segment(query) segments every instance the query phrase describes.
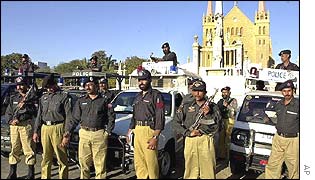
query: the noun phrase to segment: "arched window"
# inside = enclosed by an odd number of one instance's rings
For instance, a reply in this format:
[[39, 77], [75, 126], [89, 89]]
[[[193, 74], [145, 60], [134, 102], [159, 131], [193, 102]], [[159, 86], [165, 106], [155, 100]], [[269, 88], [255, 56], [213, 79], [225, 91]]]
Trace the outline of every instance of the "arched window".
[[230, 33], [230, 28], [228, 26], [227, 30], [227, 33]]
[[241, 27], [240, 30], [240, 34], [242, 37], [243, 33], [243, 27]]
[[265, 45], [265, 40], [263, 40], [263, 45]]
[[263, 30], [263, 34], [267, 33], [265, 31], [265, 29], [266, 29], [264, 25]]
[[261, 54], [261, 59], [263, 59], [263, 54]]
[[239, 35], [239, 29], [240, 28], [236, 27], [236, 33], [234, 34]]
[[259, 36], [261, 33], [261, 27], [259, 27]]
[[261, 45], [261, 40], [259, 40], [259, 45]]
[[231, 35], [234, 35], [234, 28], [232, 26], [231, 31]]

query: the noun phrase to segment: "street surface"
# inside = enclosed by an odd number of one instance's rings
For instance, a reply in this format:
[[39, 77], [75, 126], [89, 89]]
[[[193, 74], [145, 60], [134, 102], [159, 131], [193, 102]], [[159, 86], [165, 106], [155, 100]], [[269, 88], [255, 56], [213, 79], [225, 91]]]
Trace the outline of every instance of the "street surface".
[[[247, 172], [245, 175], [232, 175], [228, 166], [222, 161], [217, 162], [216, 175], [216, 179], [264, 179], [264, 174], [259, 174], [252, 171]], [[176, 165], [179, 166], [174, 169], [168, 178], [169, 179], [182, 179], [184, 171], [184, 159], [182, 154], [180, 153], [177, 159]], [[136, 178], [134, 170], [126, 174], [122, 173], [121, 170], [117, 170], [108, 172], [108, 179], [134, 179]], [[5, 179], [7, 177], [9, 170], [8, 158], [1, 157], [1, 179]], [[80, 171], [78, 166], [73, 163], [70, 163], [69, 170], [69, 179], [79, 179], [80, 175]], [[17, 170], [18, 179], [23, 179], [27, 174], [28, 169], [24, 162], [24, 157], [18, 165], [18, 172]], [[37, 162], [35, 168], [35, 179], [40, 179], [40, 175], [41, 171], [40, 167], [41, 159], [41, 155], [36, 155]], [[58, 166], [52, 166], [52, 179], [58, 179]], [[94, 179], [95, 174], [91, 174], [91, 178]]]

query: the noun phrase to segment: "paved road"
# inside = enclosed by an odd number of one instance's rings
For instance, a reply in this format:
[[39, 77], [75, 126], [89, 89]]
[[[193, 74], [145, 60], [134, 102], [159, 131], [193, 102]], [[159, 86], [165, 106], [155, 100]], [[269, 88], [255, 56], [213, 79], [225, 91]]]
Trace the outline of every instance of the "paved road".
[[[217, 163], [216, 178], [219, 179], [264, 179], [264, 174], [258, 174], [252, 171], [250, 171], [244, 175], [232, 175], [229, 168], [224, 161], [220, 161]], [[177, 164], [176, 169], [172, 171], [172, 172], [168, 178], [171, 179], [182, 179], [183, 174], [184, 170], [183, 168], [184, 160], [181, 152], [178, 156], [176, 164]], [[122, 173], [119, 169], [114, 171], [108, 172], [108, 179], [136, 179], [134, 171], [132, 171], [127, 174]], [[70, 163], [69, 172], [69, 179], [79, 179], [80, 175], [80, 171], [78, 166], [73, 163]], [[5, 179], [9, 171], [8, 158], [1, 157], [1, 179]], [[23, 179], [27, 174], [27, 167], [24, 162], [24, 157], [18, 165], [18, 179]], [[40, 180], [40, 168], [41, 156], [37, 154], [37, 163], [35, 167], [35, 178]], [[58, 166], [52, 166], [52, 179], [58, 179]], [[92, 173], [92, 179], [94, 179], [94, 175]]]

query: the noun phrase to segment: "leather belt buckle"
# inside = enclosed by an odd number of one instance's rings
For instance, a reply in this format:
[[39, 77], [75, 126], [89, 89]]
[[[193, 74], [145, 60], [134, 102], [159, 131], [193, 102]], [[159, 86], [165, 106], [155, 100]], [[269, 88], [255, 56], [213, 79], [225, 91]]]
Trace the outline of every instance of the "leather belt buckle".
[[46, 121], [46, 125], [50, 125], [48, 126], [52, 125], [52, 122], [51, 121]]

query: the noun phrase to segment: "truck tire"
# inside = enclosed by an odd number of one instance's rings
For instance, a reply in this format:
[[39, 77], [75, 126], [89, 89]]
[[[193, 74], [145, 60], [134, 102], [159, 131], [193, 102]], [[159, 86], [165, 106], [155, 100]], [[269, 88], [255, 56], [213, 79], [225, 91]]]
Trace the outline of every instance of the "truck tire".
[[172, 161], [170, 149], [168, 148], [166, 148], [166, 149], [162, 151], [160, 156], [159, 158], [160, 174], [161, 178], [166, 177], [170, 174]]
[[230, 161], [230, 165], [231, 173], [234, 174], [245, 174], [245, 164], [240, 162], [234, 161]]

